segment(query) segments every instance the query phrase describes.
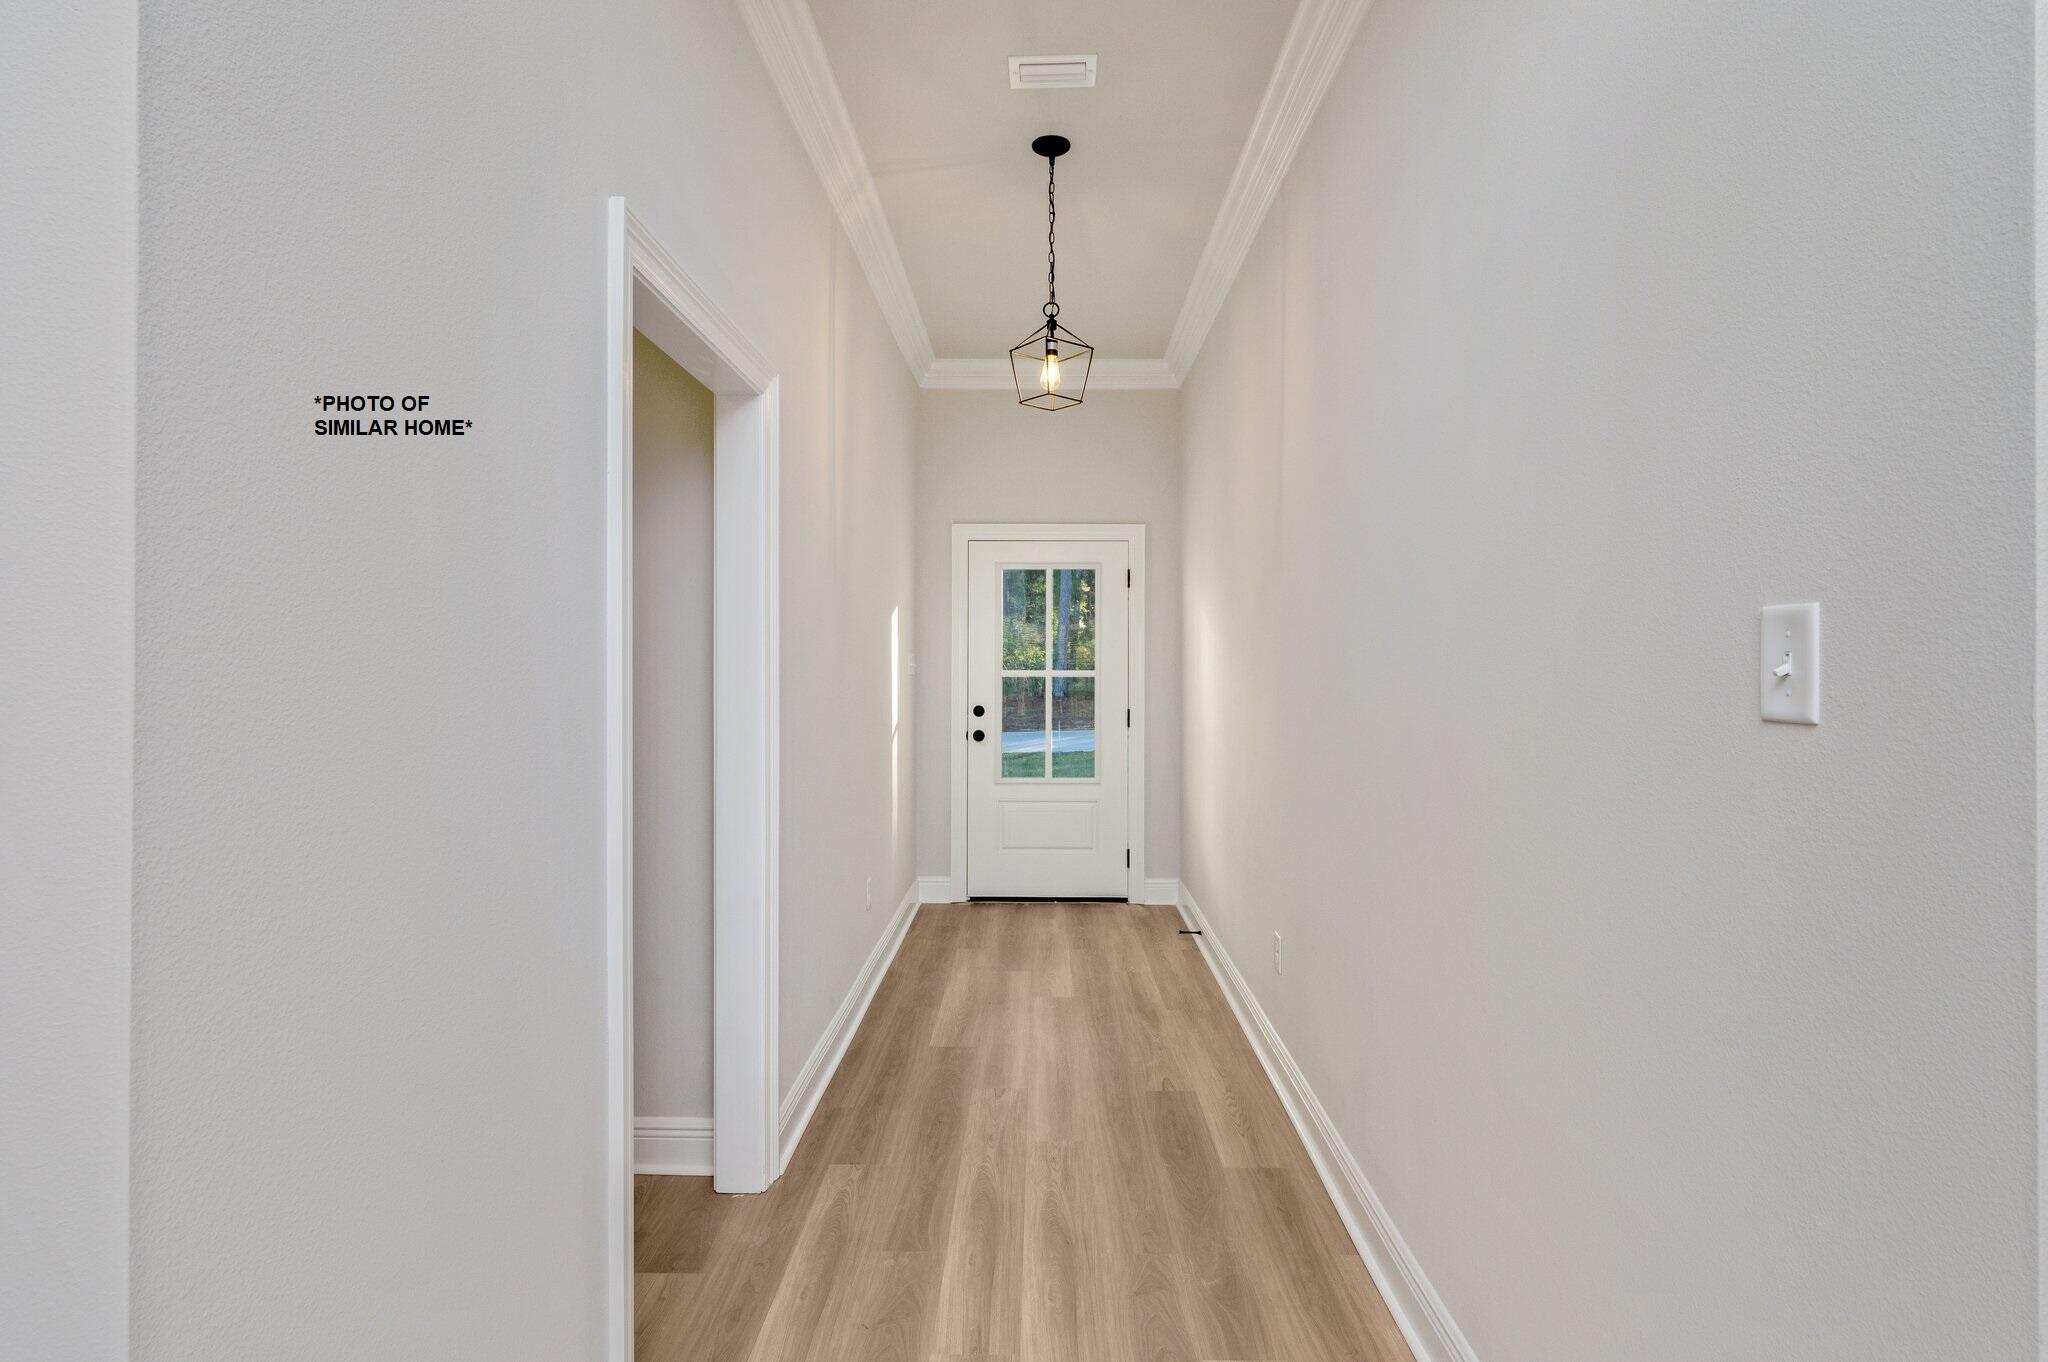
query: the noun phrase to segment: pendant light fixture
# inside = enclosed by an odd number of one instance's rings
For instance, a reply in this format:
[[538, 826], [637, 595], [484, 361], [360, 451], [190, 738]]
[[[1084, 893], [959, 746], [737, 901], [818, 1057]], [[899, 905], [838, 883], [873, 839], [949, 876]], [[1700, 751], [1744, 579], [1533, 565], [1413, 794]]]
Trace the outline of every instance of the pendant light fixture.
[[1040, 327], [1009, 352], [1019, 404], [1043, 410], [1060, 410], [1083, 402], [1094, 349], [1060, 324], [1056, 285], [1055, 229], [1056, 213], [1054, 196], [1056, 159], [1071, 149], [1069, 139], [1058, 135], [1043, 135], [1032, 141], [1031, 150], [1048, 161], [1048, 294]]

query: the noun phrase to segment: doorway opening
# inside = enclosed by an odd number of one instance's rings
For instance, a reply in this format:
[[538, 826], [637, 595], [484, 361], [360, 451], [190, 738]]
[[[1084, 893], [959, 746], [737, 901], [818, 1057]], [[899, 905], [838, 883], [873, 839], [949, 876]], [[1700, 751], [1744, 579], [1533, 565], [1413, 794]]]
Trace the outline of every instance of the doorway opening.
[[636, 336], [710, 393], [710, 942], [710, 1145], [713, 1186], [720, 1192], [762, 1192], [779, 1174], [776, 1050], [777, 982], [777, 378], [759, 352], [618, 197], [608, 201], [607, 490], [605, 657], [607, 1017], [606, 1065], [608, 1358], [628, 1362], [632, 1351], [634, 1100], [635, 701], [634, 491]]
[[633, 1118], [635, 1175], [707, 1177], [713, 1175], [711, 915], [712, 569], [713, 394], [636, 329], [633, 354], [632, 523], [632, 798]]

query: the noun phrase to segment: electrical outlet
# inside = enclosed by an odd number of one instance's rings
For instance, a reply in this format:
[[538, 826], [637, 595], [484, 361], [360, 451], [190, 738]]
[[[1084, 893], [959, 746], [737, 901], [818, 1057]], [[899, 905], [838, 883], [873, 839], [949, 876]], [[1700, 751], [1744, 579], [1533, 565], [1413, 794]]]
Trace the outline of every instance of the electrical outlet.
[[866, 881], [864, 910], [871, 911], [873, 906], [873, 880], [870, 876]]
[[1276, 975], [1284, 973], [1283, 948], [1282, 934], [1275, 930], [1272, 934], [1272, 952], [1273, 970]]

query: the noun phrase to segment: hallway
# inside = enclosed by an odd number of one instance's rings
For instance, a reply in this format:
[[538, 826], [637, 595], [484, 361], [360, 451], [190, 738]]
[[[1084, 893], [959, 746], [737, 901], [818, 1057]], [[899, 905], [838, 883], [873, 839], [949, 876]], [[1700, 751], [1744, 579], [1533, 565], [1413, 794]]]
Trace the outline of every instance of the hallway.
[[957, 1359], [1264, 1359], [1268, 1362], [1405, 1362], [1410, 1355], [1194, 943], [1171, 908], [1063, 904], [929, 906], [922, 909], [784, 1177], [759, 1197], [714, 1197], [708, 1179], [640, 1176], [636, 1181], [636, 1357], [642, 1362]]
[[27, 0], [0, 13], [0, 694], [0, 1362], [2048, 1362], [2048, 0], [1465, 0], [1036, 0], [536, 0], [515, 6], [213, 0]]

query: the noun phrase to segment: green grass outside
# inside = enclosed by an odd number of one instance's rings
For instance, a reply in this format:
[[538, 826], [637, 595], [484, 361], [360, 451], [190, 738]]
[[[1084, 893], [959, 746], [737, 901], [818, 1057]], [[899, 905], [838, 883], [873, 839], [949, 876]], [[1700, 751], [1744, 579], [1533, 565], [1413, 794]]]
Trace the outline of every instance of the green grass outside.
[[1095, 774], [1095, 752], [1058, 752], [1051, 754], [1052, 773], [1055, 778], [1092, 778]]
[[[1096, 773], [1094, 752], [1056, 752], [1051, 757], [1053, 778], [1093, 778]], [[1042, 777], [1044, 772], [1044, 754], [1039, 752], [1004, 753], [1002, 760], [1002, 774], [1007, 777], [1025, 778]]]

